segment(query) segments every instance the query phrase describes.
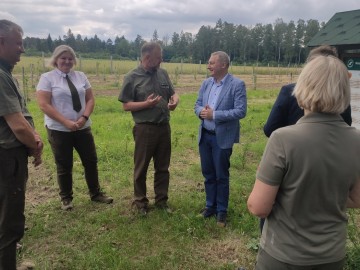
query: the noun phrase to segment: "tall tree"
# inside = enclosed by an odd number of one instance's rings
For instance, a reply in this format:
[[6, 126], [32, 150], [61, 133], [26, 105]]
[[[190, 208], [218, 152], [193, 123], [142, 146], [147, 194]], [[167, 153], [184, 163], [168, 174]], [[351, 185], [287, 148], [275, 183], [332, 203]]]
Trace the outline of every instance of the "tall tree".
[[275, 42], [277, 59], [278, 65], [282, 59], [282, 50], [284, 50], [284, 46], [285, 34], [287, 26], [286, 25], [281, 18], [279, 18], [275, 21], [274, 26], [274, 40]]
[[194, 46], [194, 55], [196, 60], [201, 60], [203, 63], [207, 61], [212, 51], [211, 41], [213, 36], [214, 32], [210, 26], [203, 26], [205, 25], [201, 26], [198, 32], [195, 37]]
[[52, 52], [54, 49], [54, 45], [51, 37], [50, 34], [49, 34], [46, 40], [46, 46], [47, 44], [46, 52]]
[[132, 45], [134, 45], [131, 47], [133, 47], [136, 57], [140, 57], [140, 50], [142, 46], [145, 42], [145, 40], [139, 35], [138, 34], [135, 40]]
[[116, 37], [114, 42], [115, 46], [115, 53], [121, 56], [122, 57], [130, 57], [129, 50], [130, 52], [130, 44], [123, 35], [119, 38], [120, 37]]
[[319, 22], [317, 20], [313, 20], [311, 19], [307, 21], [307, 24], [305, 28], [304, 40], [304, 44], [307, 45], [310, 40], [319, 32], [320, 28]]
[[304, 51], [303, 49], [305, 45], [304, 44], [304, 39], [305, 25], [305, 21], [301, 19], [299, 19], [297, 23], [296, 29], [296, 33], [294, 43], [294, 49], [296, 53], [297, 56], [296, 63], [299, 64], [303, 61], [304, 57]]
[[223, 40], [222, 46], [222, 50], [226, 52], [227, 52], [230, 57], [230, 59], [233, 59], [235, 55], [236, 51], [235, 31], [235, 27], [234, 24], [225, 22], [223, 23], [222, 38], [222, 42]]
[[296, 56], [294, 40], [295, 41], [296, 32], [295, 29], [295, 25], [293, 21], [290, 21], [286, 28], [285, 34], [284, 37], [284, 60], [289, 64], [296, 61]]
[[155, 41], [155, 42], [159, 41], [158, 37], [158, 33], [156, 29], [155, 29], [153, 33], [153, 35], [151, 41]]
[[275, 47], [274, 34], [273, 27], [271, 24], [267, 24], [264, 29], [263, 49], [263, 62], [265, 63], [269, 63], [273, 61], [275, 61], [276, 57]]
[[237, 54], [237, 58], [240, 62], [244, 63], [249, 60], [250, 60], [249, 55], [249, 45], [251, 37], [249, 28], [246, 27], [242, 25], [237, 25], [235, 33], [235, 37], [236, 43], [238, 47]]
[[257, 23], [253, 29], [251, 29], [251, 38], [253, 46], [252, 47], [252, 51], [253, 53], [251, 54], [253, 59], [256, 60], [257, 63], [262, 60], [260, 57], [262, 50], [264, 38], [264, 33], [265, 31], [263, 26], [261, 25], [263, 24]]
[[72, 29], [69, 29], [66, 35], [63, 36], [63, 37], [65, 44], [71, 47], [76, 51], [79, 48], [76, 48], [76, 45], [75, 38], [71, 30]]

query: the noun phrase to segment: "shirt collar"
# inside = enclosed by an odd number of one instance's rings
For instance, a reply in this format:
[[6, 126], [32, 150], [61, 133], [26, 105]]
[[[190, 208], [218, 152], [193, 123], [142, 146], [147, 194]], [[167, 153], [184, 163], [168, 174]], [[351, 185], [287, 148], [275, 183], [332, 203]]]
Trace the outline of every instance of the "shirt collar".
[[55, 71], [58, 75], [65, 78], [67, 74], [68, 76], [69, 74], [70, 78], [73, 71], [72, 70], [68, 73], [65, 73], [61, 71], [57, 68], [56, 67]]
[[224, 84], [229, 75], [229, 73], [227, 73], [222, 79], [219, 83], [216, 83], [215, 79], [216, 78], [212, 77], [212, 83], [217, 85], [220, 86]]
[[141, 69], [143, 73], [147, 74], [148, 75], [152, 75], [156, 73], [157, 73], [157, 71], [158, 69], [150, 71], [151, 70], [146, 70], [140, 63], [139, 68], [140, 69]]
[[343, 121], [343, 118], [339, 114], [323, 113], [317, 112], [311, 112], [299, 119], [297, 123], [305, 123], [324, 122]]

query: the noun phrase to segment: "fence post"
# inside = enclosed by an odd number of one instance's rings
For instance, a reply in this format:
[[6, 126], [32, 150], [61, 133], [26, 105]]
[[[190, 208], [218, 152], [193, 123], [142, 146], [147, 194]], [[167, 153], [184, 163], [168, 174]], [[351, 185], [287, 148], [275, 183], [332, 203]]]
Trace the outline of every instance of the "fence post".
[[23, 91], [25, 100], [26, 100], [27, 102], [28, 98], [26, 83], [25, 73], [25, 69], [23, 66], [22, 68], [22, 73], [23, 87]]
[[42, 58], [43, 68], [43, 72], [45, 72], [45, 61], [44, 52], [42, 52]]
[[253, 66], [253, 72], [252, 72], [253, 74], [253, 78], [254, 90], [258, 89], [257, 88], [257, 78], [255, 68], [255, 66]]
[[34, 64], [30, 64], [30, 68], [31, 78], [31, 87], [34, 88], [35, 87], [34, 82]]

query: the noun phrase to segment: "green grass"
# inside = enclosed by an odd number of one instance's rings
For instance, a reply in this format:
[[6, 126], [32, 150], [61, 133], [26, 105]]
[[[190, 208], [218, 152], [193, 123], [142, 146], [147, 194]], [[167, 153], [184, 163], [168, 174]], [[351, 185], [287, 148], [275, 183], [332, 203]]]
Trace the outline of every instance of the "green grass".
[[[32, 260], [36, 265], [36, 269], [46, 270], [99, 269], [137, 269], [141, 270], [166, 269], [214, 269], [235, 269], [240, 266], [253, 270], [259, 234], [258, 220], [247, 212], [246, 202], [254, 181], [256, 169], [266, 143], [262, 128], [278, 90], [257, 90], [248, 92], [248, 116], [241, 121], [241, 143], [234, 146], [231, 162], [230, 183], [229, 221], [227, 228], [219, 228], [214, 219], [205, 220], [197, 215], [204, 206], [205, 196], [199, 161], [197, 142], [197, 133], [199, 121], [193, 111], [196, 93], [182, 94], [179, 106], [171, 115], [172, 141], [172, 158], [170, 170], [171, 175], [169, 195], [169, 203], [175, 211], [171, 215], [153, 208], [146, 219], [135, 215], [130, 210], [133, 189], [132, 184], [134, 142], [132, 136], [132, 121], [131, 114], [122, 110], [116, 96], [96, 96], [96, 109], [91, 116], [93, 123], [92, 127], [98, 151], [100, 183], [104, 191], [115, 198], [114, 205], [101, 205], [92, 203], [89, 199], [79, 158], [75, 154], [74, 177], [74, 210], [70, 212], [60, 210], [54, 163], [43, 125], [42, 115], [34, 101], [30, 101], [29, 108], [34, 117], [45, 144], [44, 153], [44, 164], [31, 174], [28, 185], [28, 200], [26, 208], [26, 223], [28, 228], [22, 241], [23, 248], [19, 255], [19, 260]], [[354, 212], [354, 220], [350, 220], [350, 235], [354, 238], [349, 243], [348, 269], [355, 269], [352, 264], [359, 266], [359, 231], [355, 225], [359, 212]], [[150, 167], [147, 180], [150, 202], [153, 203], [153, 171]]]

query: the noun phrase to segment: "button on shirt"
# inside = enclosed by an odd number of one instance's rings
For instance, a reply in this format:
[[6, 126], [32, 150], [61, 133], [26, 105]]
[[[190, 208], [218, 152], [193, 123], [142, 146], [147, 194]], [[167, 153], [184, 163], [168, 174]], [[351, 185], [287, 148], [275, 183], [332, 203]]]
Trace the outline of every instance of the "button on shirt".
[[209, 96], [208, 103], [209, 107], [214, 110], [213, 113], [213, 120], [204, 119], [203, 126], [206, 129], [210, 131], [215, 131], [215, 114], [214, 109], [217, 103], [218, 99], [219, 96], [223, 87], [225, 79], [227, 78], [228, 74], [218, 83], [217, 84], [214, 78], [213, 79], [213, 80]]

